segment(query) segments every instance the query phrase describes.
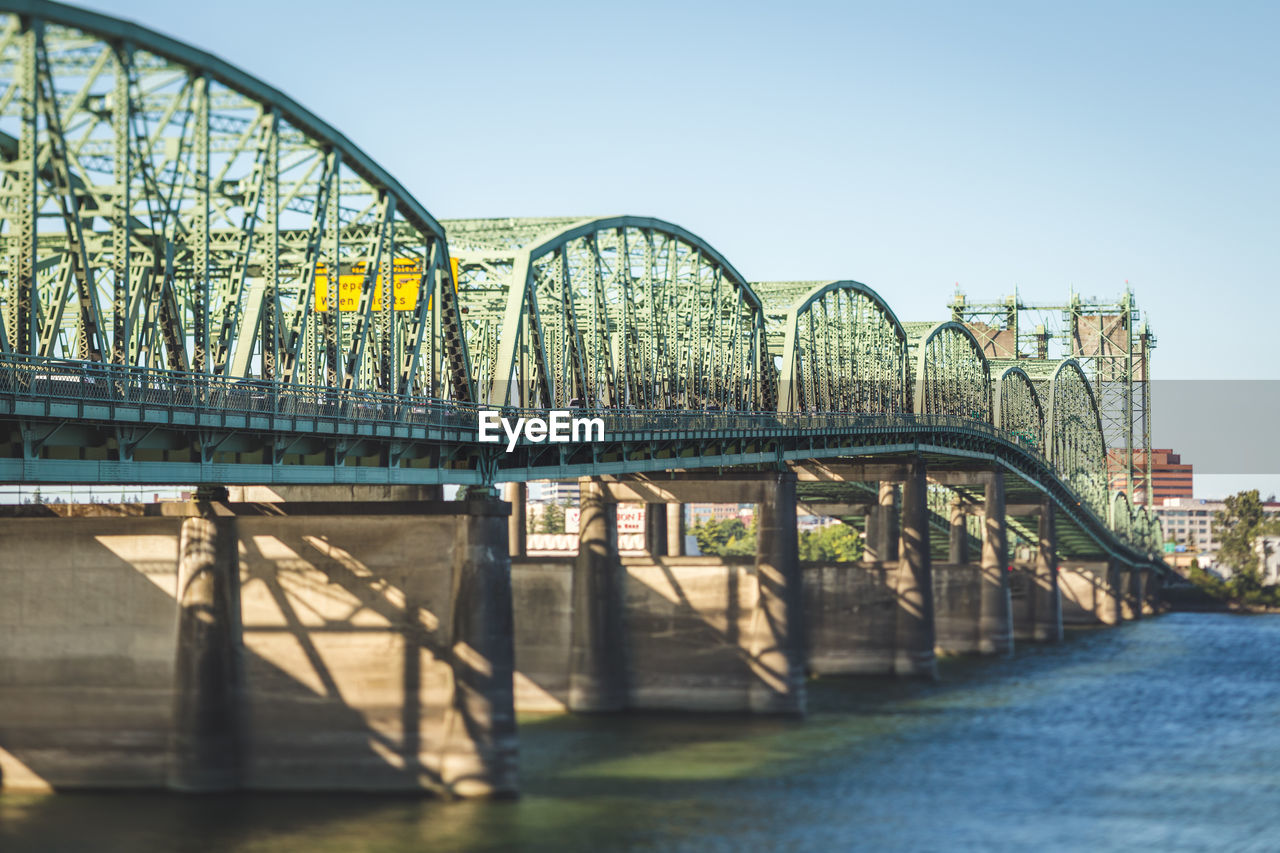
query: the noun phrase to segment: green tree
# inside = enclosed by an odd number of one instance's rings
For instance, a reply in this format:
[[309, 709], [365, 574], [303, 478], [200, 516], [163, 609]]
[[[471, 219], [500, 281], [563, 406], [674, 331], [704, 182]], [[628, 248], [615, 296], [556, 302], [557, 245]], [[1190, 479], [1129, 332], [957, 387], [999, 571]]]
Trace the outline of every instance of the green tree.
[[845, 524], [833, 524], [811, 531], [805, 531], [800, 534], [799, 541], [800, 560], [847, 562], [860, 560], [863, 551], [861, 538], [855, 529]]
[[538, 532], [546, 534], [559, 534], [565, 532], [565, 510], [563, 506], [557, 503], [550, 503], [545, 508], [539, 520]]
[[1276, 534], [1280, 525], [1267, 519], [1257, 490], [1248, 490], [1226, 498], [1224, 509], [1214, 513], [1212, 524], [1214, 537], [1220, 544], [1217, 556], [1218, 562], [1231, 570], [1231, 577], [1225, 581], [1199, 568], [1198, 563], [1193, 563], [1187, 576], [1194, 584], [1214, 596], [1252, 604], [1271, 605], [1280, 604], [1280, 588], [1262, 586], [1261, 557], [1256, 546], [1260, 536]]
[[756, 536], [754, 523], [749, 527], [736, 518], [720, 521], [710, 520], [695, 525], [691, 530], [696, 538], [700, 553], [708, 555], [751, 555], [755, 553]]

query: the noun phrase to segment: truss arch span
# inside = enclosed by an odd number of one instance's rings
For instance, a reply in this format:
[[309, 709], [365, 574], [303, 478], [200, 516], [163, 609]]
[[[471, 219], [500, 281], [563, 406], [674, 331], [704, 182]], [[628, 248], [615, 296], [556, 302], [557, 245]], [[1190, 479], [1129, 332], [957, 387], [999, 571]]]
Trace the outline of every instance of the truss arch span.
[[948, 321], [939, 323], [905, 323], [908, 339], [912, 394], [912, 408], [915, 414], [949, 415], [992, 423], [990, 365], [980, 343], [969, 329], [959, 322]]
[[1043, 407], [1035, 383], [1024, 369], [1012, 365], [1004, 368], [999, 374], [995, 386], [994, 425], [1017, 437], [1034, 448], [1044, 450], [1045, 420]]
[[465, 328], [471, 346], [480, 396], [496, 405], [614, 407], [664, 409], [770, 410], [776, 408], [777, 378], [767, 345], [764, 305], [748, 283], [722, 255], [699, 237], [673, 223], [648, 217], [620, 216], [599, 218], [530, 220], [521, 219], [446, 221], [445, 225], [458, 260], [459, 295], [466, 309]]
[[1101, 518], [1108, 517], [1105, 445], [1099, 411], [1091, 386], [1080, 364], [1072, 358], [1059, 363], [1051, 376], [1049, 397], [1047, 456], [1051, 464], [1071, 487], [1086, 500], [1093, 511]]
[[1127, 544], [1136, 544], [1135, 539], [1135, 508], [1131, 503], [1127, 494], [1121, 490], [1116, 490], [1111, 493], [1109, 504], [1109, 524], [1120, 540]]
[[822, 282], [774, 282], [752, 283], [765, 301], [770, 318], [775, 355], [781, 358], [779, 378], [779, 409], [788, 412], [824, 411], [870, 413], [894, 413], [907, 411], [906, 360], [907, 337], [902, 325], [886, 301], [870, 287], [854, 280]]
[[16, 356], [75, 359], [294, 383], [458, 399], [469, 397], [469, 371], [451, 288], [442, 288], [450, 270], [442, 226], [393, 177], [341, 134], [286, 95], [215, 56], [126, 21], [58, 4], [30, 0], [0, 3], [0, 75], [11, 83], [0, 101], [0, 155], [6, 162], [0, 256], [7, 260], [0, 348]]

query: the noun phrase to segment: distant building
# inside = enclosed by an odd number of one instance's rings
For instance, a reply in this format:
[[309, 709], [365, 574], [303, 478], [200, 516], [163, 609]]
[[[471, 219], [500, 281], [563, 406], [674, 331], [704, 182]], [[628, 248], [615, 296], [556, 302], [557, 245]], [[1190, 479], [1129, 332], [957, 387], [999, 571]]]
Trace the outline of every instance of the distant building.
[[569, 481], [553, 481], [541, 484], [540, 500], [552, 503], [567, 504], [573, 506], [578, 505], [580, 496], [580, 488], [577, 480]]
[[[1220, 544], [1213, 536], [1213, 520], [1215, 512], [1225, 509], [1225, 502], [1187, 498], [1170, 498], [1156, 504], [1154, 510], [1161, 523], [1166, 540], [1172, 538], [1178, 547], [1184, 548], [1183, 553], [1192, 555], [1201, 568], [1216, 567], [1216, 557]], [[1280, 517], [1280, 502], [1270, 501], [1262, 503], [1264, 515], [1269, 518]]]
[[[1172, 449], [1153, 449], [1151, 458], [1153, 503], [1158, 508], [1167, 498], [1193, 498], [1193, 465], [1182, 463], [1179, 454], [1174, 453]], [[1113, 449], [1108, 452], [1108, 468], [1111, 490], [1125, 490], [1126, 485], [1125, 468], [1125, 452], [1121, 449]], [[1143, 482], [1147, 463], [1145, 452], [1136, 449], [1134, 455], [1133, 495], [1135, 503], [1145, 503], [1145, 490]]]
[[[704, 523], [710, 521], [721, 522], [732, 519], [741, 519], [745, 523], [749, 523], [750, 518], [753, 514], [754, 505], [734, 503], [729, 504], [713, 503], [691, 503], [686, 505], [686, 523], [693, 525]], [[743, 509], [747, 511], [744, 515]]]
[[1280, 536], [1265, 536], [1258, 539], [1258, 549], [1262, 558], [1262, 582], [1264, 586], [1280, 583]]

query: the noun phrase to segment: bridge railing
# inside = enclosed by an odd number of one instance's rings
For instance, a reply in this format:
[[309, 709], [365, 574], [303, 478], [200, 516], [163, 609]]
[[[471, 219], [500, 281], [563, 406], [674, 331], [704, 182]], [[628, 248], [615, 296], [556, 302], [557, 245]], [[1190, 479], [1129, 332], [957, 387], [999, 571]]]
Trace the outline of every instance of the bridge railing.
[[280, 383], [254, 379], [93, 362], [41, 358], [4, 353], [0, 355], [0, 398], [7, 397], [113, 407], [125, 405], [174, 411], [211, 412], [399, 424], [412, 423], [474, 430], [480, 407], [471, 404], [369, 391]]
[[[129, 405], [146, 408], [351, 421], [374, 423], [438, 426], [477, 430], [480, 411], [496, 407], [416, 396], [295, 384], [95, 362], [42, 358], [0, 353], [0, 397], [113, 406]], [[574, 417], [601, 419], [607, 436], [623, 433], [664, 433], [705, 432], [764, 436], [798, 431], [881, 432], [894, 429], [917, 431], [922, 428], [961, 429], [1006, 440], [1042, 460], [1037, 443], [989, 425], [985, 420], [955, 415], [875, 414], [836, 411], [795, 413], [666, 409], [611, 408], [605, 409], [569, 409]], [[547, 417], [548, 409], [496, 408], [505, 419]]]
[[[103, 363], [43, 358], [0, 353], [0, 405], [5, 399], [81, 404], [80, 417], [112, 419], [113, 408], [125, 407], [209, 414], [225, 413], [347, 423], [419, 426], [455, 429], [464, 434], [478, 432], [480, 411], [496, 407], [416, 396], [283, 383], [244, 378]], [[1049, 471], [1053, 470], [1037, 442], [996, 427], [981, 419], [958, 415], [837, 412], [764, 412], [697, 410], [645, 410], [612, 407], [608, 409], [571, 409], [573, 417], [601, 419], [607, 441], [625, 437], [627, 433], [652, 437], [693, 433], [738, 438], [794, 435], [798, 433], [843, 435], [902, 433], [904, 444], [916, 440], [922, 430], [959, 431], [998, 440], [1017, 447]], [[505, 419], [547, 417], [548, 409], [497, 408]]]

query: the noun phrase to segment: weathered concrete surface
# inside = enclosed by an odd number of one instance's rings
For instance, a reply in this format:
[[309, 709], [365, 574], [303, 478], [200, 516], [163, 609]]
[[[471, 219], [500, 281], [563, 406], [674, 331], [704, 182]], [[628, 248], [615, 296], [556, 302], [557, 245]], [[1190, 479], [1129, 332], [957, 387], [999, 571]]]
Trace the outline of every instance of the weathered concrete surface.
[[980, 606], [978, 650], [981, 654], [1012, 655], [1013, 645], [1010, 590], [1008, 584], [1008, 549], [1005, 500], [1004, 473], [999, 470], [992, 472], [985, 485], [985, 493], [981, 563], [982, 571], [982, 584]]
[[1013, 637], [1015, 641], [1031, 641], [1035, 639], [1038, 603], [1037, 598], [1036, 571], [1034, 566], [1015, 561], [1012, 571], [1008, 573], [1008, 584], [1011, 604], [1010, 613]]
[[[762, 489], [756, 508], [757, 543], [755, 569], [756, 595], [752, 603], [753, 616], [747, 641], [748, 664], [756, 677], [749, 683], [749, 707], [753, 712], [803, 714], [806, 705], [802, 584], [798, 555], [798, 533], [796, 523], [796, 474], [788, 472], [776, 474]], [[726, 597], [731, 607], [734, 603], [731, 590]]]
[[894, 670], [898, 600], [896, 588], [897, 565], [853, 563], [818, 563], [806, 562], [802, 564], [804, 611], [808, 633], [808, 667], [811, 673], [822, 675], [888, 675]]
[[1058, 580], [1061, 595], [1062, 621], [1068, 625], [1095, 625], [1100, 624], [1115, 625], [1119, 617], [1118, 598], [1114, 576], [1118, 574], [1108, 562], [1064, 561], [1060, 566]]
[[897, 577], [898, 612], [894, 673], [901, 675], [937, 679], [935, 644], [934, 606], [928, 516], [926, 471], [923, 461], [917, 460], [909, 465], [902, 489], [901, 543]]
[[[774, 670], [763, 670], [759, 662], [760, 623], [768, 621], [754, 561], [748, 557], [657, 557], [622, 557], [621, 621], [626, 649], [626, 708], [640, 710], [745, 711], [789, 713], [790, 709], [760, 708], [758, 697], [761, 688], [778, 693]], [[576, 573], [572, 558], [530, 557], [514, 561], [512, 572], [515, 621], [515, 707], [522, 712], [564, 711], [570, 709], [571, 614]]]
[[0, 785], [6, 790], [46, 790], [71, 787], [118, 788], [160, 788], [166, 784], [173, 708], [178, 537], [183, 520], [175, 518], [76, 518], [0, 519]]
[[574, 564], [569, 689], [570, 710], [582, 712], [605, 712], [622, 710], [628, 705], [629, 667], [625, 632], [626, 620], [622, 598], [624, 581], [618, 549], [616, 503], [606, 500], [599, 482], [585, 477], [580, 482], [579, 551]]
[[1038, 540], [1033, 578], [1032, 601], [1033, 609], [1031, 639], [1041, 642], [1060, 642], [1064, 639], [1061, 592], [1059, 586], [1059, 578], [1056, 533], [1056, 511], [1051, 501], [1043, 500], [1038, 521]]
[[[0, 782], [7, 788], [161, 787], [167, 784], [190, 789], [228, 788], [228, 772], [248, 789], [448, 790], [461, 795], [513, 793], [515, 734], [510, 687], [509, 566], [504, 503], [484, 510], [460, 501], [431, 515], [292, 516], [248, 511], [233, 519], [239, 590], [229, 600], [215, 576], [230, 563], [214, 521], [178, 518], [0, 519]], [[185, 554], [182, 603], [176, 600], [180, 546]], [[237, 659], [227, 674], [227, 639]], [[230, 743], [231, 757], [210, 747]]]
[[981, 567], [971, 563], [955, 564], [933, 564], [934, 613], [935, 623], [935, 646], [937, 653], [950, 655], [978, 653], [979, 620], [983, 579]]
[[243, 685], [239, 647], [239, 568], [236, 518], [218, 513], [214, 505], [205, 503], [200, 517], [183, 519], [179, 542], [177, 592], [178, 629], [175, 659], [173, 732], [168, 781], [170, 788], [194, 792], [235, 790], [241, 784], [242, 742], [241, 697]]

